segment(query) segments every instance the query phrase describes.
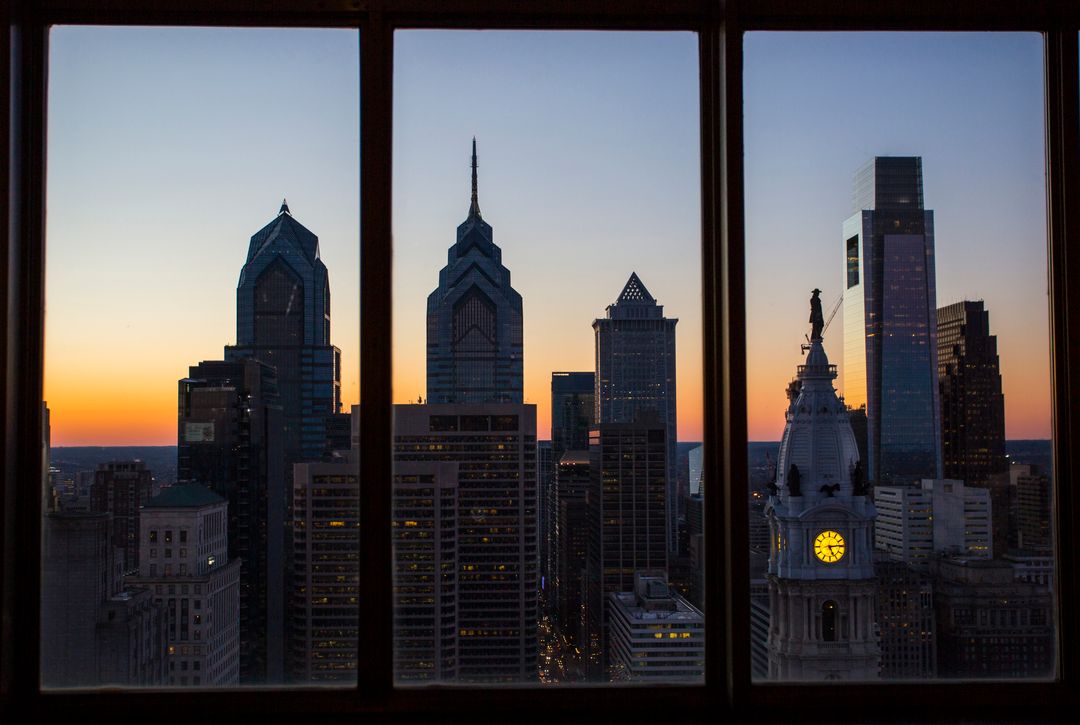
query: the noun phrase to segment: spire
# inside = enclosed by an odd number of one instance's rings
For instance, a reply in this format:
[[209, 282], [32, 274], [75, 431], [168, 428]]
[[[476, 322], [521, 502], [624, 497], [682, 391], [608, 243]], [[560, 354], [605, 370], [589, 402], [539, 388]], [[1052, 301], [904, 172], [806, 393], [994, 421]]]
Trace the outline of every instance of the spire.
[[282, 204], [279, 210], [279, 215], [283, 213], [287, 213], [291, 214], [285, 198], [283, 198]]
[[478, 202], [477, 157], [476, 146], [476, 140], [474, 135], [472, 142], [472, 159], [471, 163], [472, 173], [472, 187], [471, 204], [469, 214], [470, 217], [482, 218], [479, 207]]
[[631, 302], [638, 302], [650, 304], [655, 304], [655, 300], [649, 293], [634, 271], [631, 275], [618, 298], [616, 303]]

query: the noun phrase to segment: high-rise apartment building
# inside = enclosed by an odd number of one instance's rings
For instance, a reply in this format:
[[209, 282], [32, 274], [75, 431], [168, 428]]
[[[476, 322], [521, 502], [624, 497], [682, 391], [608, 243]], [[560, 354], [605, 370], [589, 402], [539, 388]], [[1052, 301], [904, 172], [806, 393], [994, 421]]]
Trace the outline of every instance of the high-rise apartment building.
[[150, 589], [135, 583], [125, 585], [122, 575], [123, 548], [114, 548], [110, 513], [61, 511], [47, 513], [43, 521], [41, 604], [41, 682], [44, 687], [152, 687], [166, 684], [166, 617], [162, 609], [154, 603]]
[[467, 219], [457, 228], [457, 242], [449, 248], [447, 265], [439, 272], [439, 285], [427, 298], [427, 402], [433, 404], [456, 403], [523, 403], [523, 314], [521, 297], [511, 286], [510, 272], [502, 263], [501, 250], [493, 241], [492, 227], [482, 219], [478, 202], [476, 146], [474, 138], [472, 161], [472, 199]]
[[616, 681], [693, 683], [702, 681], [704, 676], [705, 644], [704, 615], [669, 586], [664, 571], [639, 571], [634, 573], [634, 589], [627, 592], [612, 592], [608, 596], [612, 680]]
[[228, 555], [228, 501], [200, 484], [178, 484], [166, 488], [145, 505], [140, 523], [140, 551], [139, 574], [130, 580], [152, 591], [155, 603], [164, 608], [167, 619], [168, 651], [168, 684], [180, 686], [230, 686], [240, 683], [240, 561]]
[[921, 157], [876, 157], [855, 174], [854, 213], [843, 223], [845, 289], [843, 293], [844, 323], [844, 394], [847, 404], [855, 408], [865, 405], [867, 420], [867, 458], [862, 465], [869, 481], [882, 484], [909, 484], [923, 478], [943, 478], [937, 358], [937, 327], [933, 211], [924, 208]]
[[237, 288], [237, 345], [225, 347], [225, 359], [231, 361], [254, 359], [269, 365], [275, 370], [283, 417], [283, 440], [287, 478], [291, 476], [291, 464], [303, 461], [322, 460], [325, 450], [327, 417], [340, 412], [340, 351], [330, 342], [330, 292], [327, 268], [320, 258], [318, 237], [295, 220], [284, 201], [276, 218], [252, 236]]
[[770, 614], [767, 648], [770, 680], [873, 680], [879, 675], [880, 652], [874, 627], [876, 589], [871, 542], [875, 511], [860, 465], [855, 438], [846, 409], [833, 387], [837, 367], [830, 364], [823, 348], [819, 321], [791, 392], [778, 459], [776, 482], [770, 487], [765, 512], [770, 528], [770, 553], [767, 574]]
[[948, 479], [924, 479], [918, 489], [908, 486], [878, 486], [874, 488], [874, 502], [877, 513], [875, 524], [875, 547], [892, 558], [925, 569], [934, 555], [944, 553], [975, 558], [991, 558], [993, 550], [992, 507], [990, 491], [984, 488], [965, 486], [963, 481]]
[[[395, 476], [437, 476], [425, 485], [439, 489], [440, 496], [454, 488], [447, 472], [431, 471], [423, 475], [413, 465], [457, 464], [456, 512], [439, 510], [439, 518], [456, 515], [457, 607], [456, 679], [460, 682], [531, 682], [537, 679], [539, 558], [537, 516], [536, 406], [493, 403], [464, 405], [454, 404], [396, 405], [394, 411]], [[433, 627], [443, 633], [439, 598], [423, 596], [412, 602], [399, 602], [398, 614], [407, 614], [405, 605], [436, 612], [436, 620], [420, 636], [429, 637]], [[400, 512], [407, 507], [405, 484], [413, 484], [403, 478], [395, 495]], [[405, 550], [395, 553], [396, 567], [405, 564]], [[419, 530], [421, 518], [402, 518], [404, 529], [414, 520]], [[440, 564], [451, 555], [441, 549], [437, 553]], [[395, 637], [410, 636], [399, 629]], [[422, 555], [435, 557], [434, 551]]]
[[293, 479], [293, 532], [289, 642], [290, 680], [299, 683], [352, 683], [356, 681], [359, 646], [360, 492], [359, 458], [356, 451], [345, 451], [333, 462], [295, 463]]
[[140, 509], [152, 496], [152, 474], [141, 461], [113, 461], [99, 464], [94, 474], [94, 481], [90, 489], [90, 510], [108, 512], [112, 514], [113, 545], [124, 552], [120, 563], [125, 573], [135, 572], [139, 565], [139, 521]]
[[634, 573], [645, 569], [666, 571], [668, 563], [667, 530], [667, 498], [668, 462], [667, 425], [654, 411], [642, 411], [633, 423], [600, 423], [591, 431], [589, 453], [590, 481], [586, 497], [586, 527], [588, 532], [585, 591], [586, 603], [586, 666], [591, 680], [607, 679], [610, 654], [607, 594], [634, 590]]
[[[606, 317], [594, 320], [596, 367], [595, 390], [595, 419], [597, 423], [633, 423], [641, 413], [651, 412], [656, 415], [664, 426], [667, 449], [665, 486], [667, 527], [666, 535], [668, 551], [676, 553], [678, 541], [676, 457], [676, 356], [675, 329], [678, 319], [664, 317], [663, 308], [648, 291], [636, 274], [632, 273], [615, 303], [606, 308]], [[619, 591], [629, 591], [629, 585]]]
[[280, 681], [284, 676], [285, 541], [287, 495], [285, 485], [282, 412], [275, 371], [269, 364], [250, 359], [233, 361], [205, 361], [189, 369], [189, 377], [179, 381], [178, 442], [178, 480], [201, 483], [228, 501], [228, 557], [240, 561], [240, 682], [256, 684]]

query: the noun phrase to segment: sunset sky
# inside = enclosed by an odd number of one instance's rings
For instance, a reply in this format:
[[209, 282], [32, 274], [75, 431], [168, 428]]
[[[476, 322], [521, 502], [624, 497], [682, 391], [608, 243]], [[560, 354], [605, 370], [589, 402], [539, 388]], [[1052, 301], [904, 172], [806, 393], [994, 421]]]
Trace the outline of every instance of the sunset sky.
[[[318, 235], [332, 290], [332, 339], [343, 355], [343, 403], [358, 399], [358, 39], [355, 32], [330, 30], [57, 28], [51, 38], [47, 246], [46, 398], [52, 411], [53, 445], [164, 445], [176, 443], [176, 381], [199, 360], [218, 359], [235, 337], [235, 288], [250, 236], [273, 218], [284, 195], [296, 219]], [[592, 323], [635, 270], [670, 317], [677, 317], [679, 439], [701, 440], [700, 192], [696, 38], [690, 33], [408, 32], [396, 35], [394, 147], [394, 399], [409, 402], [424, 394], [424, 307], [469, 204], [469, 144], [478, 137], [481, 208], [524, 302], [526, 402], [537, 403], [540, 436], [548, 434], [551, 371], [593, 369]], [[798, 363], [809, 289], [821, 286], [827, 305], [840, 293], [840, 224], [851, 213], [851, 174], [872, 155], [923, 155], [926, 205], [937, 214], [938, 305], [965, 298], [984, 298], [1000, 346], [1010, 438], [1046, 437], [1049, 425], [1040, 41], [1036, 35], [901, 35], [753, 34], [746, 41], [746, 131], [750, 438], [775, 441], [783, 428], [784, 386]], [[839, 364], [841, 319], [835, 320], [826, 347]]]

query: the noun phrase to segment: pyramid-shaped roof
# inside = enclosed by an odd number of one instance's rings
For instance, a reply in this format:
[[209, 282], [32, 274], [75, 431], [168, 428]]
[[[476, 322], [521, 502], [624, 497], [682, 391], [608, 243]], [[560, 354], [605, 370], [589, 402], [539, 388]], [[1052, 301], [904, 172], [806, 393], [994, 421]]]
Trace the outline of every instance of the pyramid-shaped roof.
[[292, 215], [287, 204], [283, 201], [277, 217], [251, 237], [247, 259], [248, 263], [268, 244], [279, 238], [286, 240], [300, 251], [308, 260], [313, 261], [319, 258], [318, 237], [297, 221]]
[[621, 304], [625, 302], [634, 303], [655, 304], [656, 300], [652, 296], [636, 274], [636, 272], [632, 272], [627, 282], [617, 300], [615, 304]]

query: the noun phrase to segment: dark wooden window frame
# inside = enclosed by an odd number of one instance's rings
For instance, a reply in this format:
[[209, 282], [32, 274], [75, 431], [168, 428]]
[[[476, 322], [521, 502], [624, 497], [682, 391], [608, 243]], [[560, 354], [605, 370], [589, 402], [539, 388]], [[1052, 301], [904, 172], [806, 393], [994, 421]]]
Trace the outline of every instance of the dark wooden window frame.
[[[1069, 279], [1080, 280], [1080, 83], [1077, 35], [1080, 9], [1068, 0], [873, 0], [367, 0], [8, 0], [6, 12], [9, 31], [0, 38], [0, 180], [9, 203], [0, 207], [0, 311], [5, 323], [0, 345], [3, 383], [0, 387], [0, 466], [3, 470], [0, 577], [0, 719], [15, 717], [16, 709], [96, 719], [120, 713], [137, 717], [275, 717], [304, 714], [323, 718], [380, 713], [496, 718], [590, 714], [666, 720], [746, 716], [765, 719], [992, 719], [1047, 716], [1077, 703], [1077, 537], [1080, 502], [1070, 483], [1079, 480], [1080, 416], [1073, 391], [1080, 383], [1080, 281], [1070, 297]], [[39, 688], [40, 450], [44, 300], [45, 131], [48, 29], [52, 24], [351, 27], [360, 30], [361, 86], [361, 432], [363, 481], [385, 483], [366, 486], [361, 516], [365, 545], [359, 687], [333, 690], [133, 691], [41, 692]], [[697, 687], [436, 688], [419, 691], [392, 688], [390, 527], [391, 359], [387, 340], [391, 326], [391, 153], [393, 31], [411, 28], [487, 28], [693, 31], [699, 38], [705, 428], [707, 467], [719, 473], [722, 485], [707, 491], [707, 684]], [[1059, 679], [1052, 682], [1007, 682], [828, 685], [750, 684], [746, 498], [746, 443], [742, 95], [742, 33], [755, 30], [1035, 31], [1044, 35], [1048, 234], [1057, 559]]]

